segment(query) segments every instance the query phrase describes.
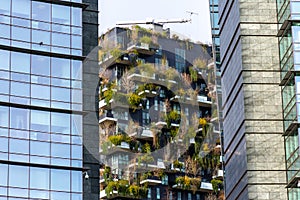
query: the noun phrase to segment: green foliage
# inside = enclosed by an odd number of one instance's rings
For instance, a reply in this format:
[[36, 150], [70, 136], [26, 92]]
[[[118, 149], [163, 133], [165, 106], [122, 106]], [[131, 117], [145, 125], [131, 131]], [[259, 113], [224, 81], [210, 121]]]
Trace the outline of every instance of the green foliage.
[[173, 167], [176, 168], [182, 169], [183, 167], [183, 163], [182, 163], [177, 160], [176, 159], [173, 163]]
[[194, 60], [193, 63], [194, 67], [198, 68], [199, 69], [206, 69], [207, 67], [206, 61], [205, 60], [201, 58], [198, 58]]
[[122, 50], [121, 52], [120, 48], [116, 47], [110, 50], [110, 54], [115, 58], [119, 58], [122, 54]]
[[190, 76], [192, 81], [197, 81], [198, 77], [198, 74], [196, 70], [192, 68], [194, 67], [191, 67], [193, 66], [189, 67]]
[[152, 42], [152, 39], [148, 36], [144, 36], [142, 37], [138, 40], [142, 43], [149, 44], [149, 46]]
[[115, 190], [117, 190], [118, 183], [113, 181], [112, 181], [108, 182], [108, 183], [105, 189], [105, 192], [108, 198], [110, 197], [112, 192]]
[[175, 138], [177, 136], [178, 132], [178, 127], [174, 128], [173, 127], [170, 131], [170, 134], [172, 138]]
[[212, 187], [214, 192], [217, 193], [219, 188], [219, 187], [223, 185], [223, 182], [220, 180], [216, 179], [212, 179], [211, 181]]
[[109, 136], [109, 138], [108, 138], [111, 143], [117, 146], [117, 145], [121, 145], [121, 142], [125, 142], [129, 143], [131, 140], [129, 136], [123, 134], [120, 134], [116, 135]]
[[148, 188], [146, 186], [142, 187], [135, 185], [129, 185], [129, 184], [128, 180], [121, 180], [117, 181], [109, 181], [105, 189], [105, 192], [108, 198], [109, 198], [113, 195], [113, 191], [117, 191], [118, 193], [118, 195], [125, 196], [129, 196], [134, 199], [137, 198], [143, 198], [146, 196]]
[[137, 109], [139, 105], [140, 104], [142, 99], [141, 96], [138, 95], [134, 93], [130, 93], [129, 95], [128, 93], [128, 102], [133, 109]]
[[151, 153], [151, 147], [149, 143], [145, 143], [142, 148], [143, 153]]
[[200, 188], [201, 180], [200, 178], [191, 178], [187, 176], [181, 176], [177, 177], [175, 181], [179, 188], [180, 187], [184, 189], [191, 189], [195, 191]]
[[113, 97], [114, 95], [114, 91], [111, 89], [109, 89], [104, 92], [105, 103], [108, 104]]
[[111, 168], [107, 166], [106, 166], [104, 170], [103, 175], [105, 182], [108, 182], [106, 181], [111, 180]]

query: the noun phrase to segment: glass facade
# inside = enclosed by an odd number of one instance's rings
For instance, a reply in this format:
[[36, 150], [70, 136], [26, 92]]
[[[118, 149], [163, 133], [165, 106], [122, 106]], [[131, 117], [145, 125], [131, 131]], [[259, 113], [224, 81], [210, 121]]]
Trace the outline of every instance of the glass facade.
[[299, 97], [300, 76], [299, 71], [300, 57], [299, 48], [300, 24], [296, 21], [299, 20], [300, 1], [283, 1], [277, 0], [277, 5], [279, 28], [279, 32], [278, 34], [279, 38], [280, 60], [282, 93], [283, 105], [284, 130], [286, 161], [288, 188], [288, 196], [289, 200], [295, 200], [300, 198], [300, 191], [298, 187], [300, 175], [299, 174], [300, 165], [299, 154], [299, 123], [300, 119], [299, 114], [300, 110]]
[[63, 199], [82, 200], [82, 195], [82, 119], [82, 29], [82, 9], [81, 0], [58, 1], [54, 3], [31, 0], [4, 0], [0, 5], [0, 128], [0, 169], [1, 173], [0, 188], [0, 199]]
[[82, 13], [81, 8], [55, 4], [51, 4], [38, 1], [24, 0], [8, 0], [2, 3], [1, 2], [0, 13], [0, 29], [6, 31], [0, 32], [0, 45], [4, 45], [35, 50], [49, 52], [76, 55], [82, 55], [82, 24], [81, 17]]

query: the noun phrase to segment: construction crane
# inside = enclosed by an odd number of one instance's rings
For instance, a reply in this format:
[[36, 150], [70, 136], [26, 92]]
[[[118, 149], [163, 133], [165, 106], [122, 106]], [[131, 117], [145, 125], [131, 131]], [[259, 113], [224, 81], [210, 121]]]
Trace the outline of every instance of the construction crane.
[[190, 14], [190, 18], [188, 19], [170, 19], [172, 20], [165, 19], [167, 20], [161, 19], [156, 20], [154, 19], [148, 19], [141, 21], [127, 21], [119, 22], [115, 25], [121, 25], [119, 26], [126, 25], [136, 25], [140, 24], [153, 25], [158, 25], [162, 26], [167, 23], [187, 23], [192, 21], [191, 17], [192, 17], [193, 13], [194, 14], [198, 15], [198, 13], [193, 12], [189, 11], [185, 11]]
[[161, 25], [161, 26], [167, 23], [184, 23], [191, 22], [191, 19], [181, 19], [165, 20], [157, 20], [151, 19], [147, 19], [144, 21], [129, 21], [119, 22], [115, 25], [135, 25], [142, 24], [151, 25], [149, 24], [156, 25]]

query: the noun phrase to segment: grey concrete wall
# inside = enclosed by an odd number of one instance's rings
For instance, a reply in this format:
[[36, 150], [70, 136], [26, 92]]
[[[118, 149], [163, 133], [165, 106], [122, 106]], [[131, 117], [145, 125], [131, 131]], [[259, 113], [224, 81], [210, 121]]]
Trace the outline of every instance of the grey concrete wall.
[[83, 145], [84, 143], [83, 156], [84, 160], [83, 162], [84, 168], [86, 168], [89, 175], [89, 179], [84, 179], [83, 184], [83, 200], [99, 200], [99, 150], [98, 146], [99, 142], [99, 129], [97, 115], [97, 107], [98, 103], [97, 98], [97, 92], [96, 92], [98, 81], [98, 74], [99, 70], [98, 63], [98, 52], [95, 48], [98, 44], [98, 0], [83, 0], [83, 2], [89, 6], [83, 11], [83, 55], [88, 57], [84, 60], [83, 71], [83, 109], [84, 113], [83, 122]]

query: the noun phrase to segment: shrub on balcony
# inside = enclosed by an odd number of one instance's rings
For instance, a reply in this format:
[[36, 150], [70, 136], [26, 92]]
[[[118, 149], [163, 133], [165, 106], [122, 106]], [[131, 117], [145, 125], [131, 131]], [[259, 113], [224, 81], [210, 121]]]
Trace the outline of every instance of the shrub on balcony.
[[182, 163], [177, 160], [176, 159], [173, 163], [173, 167], [175, 168], [179, 168], [181, 170], [183, 167], [183, 163]]
[[214, 192], [217, 193], [219, 188], [221, 188], [223, 186], [223, 182], [220, 180], [216, 179], [212, 179], [211, 181], [212, 187]]
[[135, 111], [139, 106], [140, 104], [142, 99], [141, 96], [138, 95], [134, 93], [130, 93], [128, 96], [128, 102], [132, 109], [133, 108]]
[[117, 145], [121, 145], [122, 142], [125, 142], [130, 143], [130, 139], [131, 140], [129, 136], [123, 134], [120, 134], [116, 135], [109, 136], [109, 138], [108, 138], [111, 143], [117, 146]]

